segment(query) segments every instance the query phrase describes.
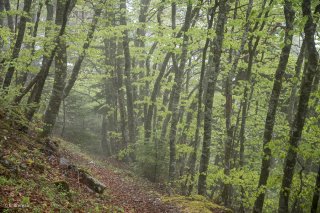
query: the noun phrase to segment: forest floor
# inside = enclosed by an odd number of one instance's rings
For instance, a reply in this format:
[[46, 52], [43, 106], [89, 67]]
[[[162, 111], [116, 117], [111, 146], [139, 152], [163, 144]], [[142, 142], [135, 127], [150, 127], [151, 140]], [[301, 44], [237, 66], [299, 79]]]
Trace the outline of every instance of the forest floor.
[[[228, 210], [211, 202], [200, 196], [185, 197], [181, 196], [169, 196], [159, 186], [139, 177], [125, 164], [114, 159], [103, 159], [91, 156], [75, 145], [59, 139], [38, 139], [30, 134], [25, 134], [4, 120], [0, 113], [0, 212], [99, 212], [158, 213], [195, 212], [212, 212], [216, 213], [229, 212]], [[99, 183], [105, 186], [104, 193], [96, 193], [81, 180], [78, 175], [69, 171], [71, 165], [91, 176]]]
[[106, 186], [106, 193], [110, 198], [109, 202], [113, 205], [122, 208], [124, 212], [172, 212], [172, 213], [181, 211], [174, 205], [169, 203], [164, 203], [161, 198], [163, 193], [162, 190], [146, 180], [138, 177], [130, 171], [127, 165], [114, 159], [98, 159], [88, 155], [79, 150], [73, 145], [64, 142], [60, 144], [63, 148], [62, 151], [62, 155], [69, 160], [72, 164], [76, 164], [85, 169], [102, 183]]

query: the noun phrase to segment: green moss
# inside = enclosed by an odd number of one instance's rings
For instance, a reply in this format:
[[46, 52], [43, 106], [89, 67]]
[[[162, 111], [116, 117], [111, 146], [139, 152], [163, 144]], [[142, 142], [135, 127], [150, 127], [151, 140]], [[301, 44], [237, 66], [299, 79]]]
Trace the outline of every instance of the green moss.
[[232, 212], [231, 210], [219, 205], [213, 203], [204, 197], [199, 195], [193, 195], [191, 196], [178, 196], [164, 197], [161, 199], [165, 202], [172, 203], [178, 206], [182, 209], [183, 212], [194, 213], [209, 213], [217, 211], [218, 212], [225, 212], [227, 213]]
[[14, 179], [8, 178], [4, 176], [0, 176], [0, 186], [12, 186], [16, 184], [16, 181]]

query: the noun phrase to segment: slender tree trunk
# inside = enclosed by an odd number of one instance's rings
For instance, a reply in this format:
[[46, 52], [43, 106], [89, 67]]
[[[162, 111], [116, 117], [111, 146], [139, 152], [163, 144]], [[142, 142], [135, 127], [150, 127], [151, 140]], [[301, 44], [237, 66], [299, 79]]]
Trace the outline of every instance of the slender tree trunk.
[[[5, 10], [4, 5], [4, 0], [0, 0], [0, 26], [2, 29], [5, 25], [4, 24], [4, 15], [3, 15]], [[0, 40], [0, 49], [1, 51], [4, 45], [4, 41], [1, 37]], [[3, 58], [1, 56], [0, 58], [0, 73], [2, 70], [2, 62]], [[0, 78], [0, 82], [3, 82], [3, 80], [1, 76]]]
[[63, 102], [63, 123], [61, 132], [60, 136], [63, 137], [64, 137], [65, 130], [66, 124], [66, 106], [64, 98], [62, 102]]
[[[13, 32], [14, 34], [14, 26], [13, 17], [11, 14], [10, 16], [11, 10], [10, 0], [1, 0], [0, 3], [0, 11], [3, 12], [6, 10], [7, 12], [7, 24], [12, 34]], [[6, 57], [2, 57], [0, 63], [0, 71], [2, 72], [4, 67], [5, 67], [4, 65], [7, 59]], [[0, 17], [1, 27], [3, 26], [4, 17]], [[0, 47], [2, 48], [4, 43], [3, 42], [1, 38], [0, 43]], [[1, 85], [2, 87], [3, 80], [2, 76], [0, 79]]]
[[204, 112], [204, 134], [202, 150], [199, 172], [200, 173], [198, 183], [198, 194], [203, 195], [207, 194], [206, 189], [207, 191], [206, 183], [208, 166], [210, 157], [211, 134], [212, 124], [212, 115], [213, 99], [215, 90], [216, 80], [220, 71], [220, 60], [222, 52], [222, 48], [224, 37], [224, 27], [227, 20], [228, 4], [228, 0], [221, 0], [219, 3], [219, 13], [217, 21], [216, 31], [216, 36], [213, 42], [214, 47], [213, 48], [213, 60], [214, 66], [211, 68], [212, 70], [209, 77], [206, 95], [205, 109]]
[[[144, 125], [145, 130], [144, 135], [145, 142], [149, 142], [151, 137], [152, 117], [153, 117], [156, 99], [159, 92], [160, 91], [161, 81], [165, 74], [166, 69], [169, 62], [172, 57], [172, 52], [167, 52], [165, 56], [158, 75], [155, 81], [152, 92], [151, 91], [151, 96], [150, 100], [151, 104], [148, 106], [147, 117], [145, 118]], [[160, 18], [163, 7], [161, 6], [157, 15], [157, 18], [160, 26], [162, 22]], [[192, 21], [195, 16], [197, 10], [198, 11], [200, 7], [196, 7], [192, 12], [191, 19]], [[176, 35], [175, 38], [180, 38], [182, 35], [184, 24], [183, 26]]]
[[187, 57], [188, 49], [187, 51], [189, 37], [188, 37], [187, 33], [190, 27], [191, 21], [192, 5], [193, 4], [189, 2], [187, 6], [187, 13], [186, 11], [185, 21], [183, 29], [183, 44], [181, 48], [182, 52], [180, 59], [180, 65], [176, 64], [174, 58], [173, 58], [175, 70], [175, 77], [174, 81], [175, 83], [173, 86], [171, 96], [172, 102], [172, 116], [170, 132], [169, 137], [170, 150], [169, 161], [169, 180], [172, 184], [175, 178], [176, 162], [176, 146], [175, 142], [176, 138], [177, 125], [179, 120], [179, 107], [180, 95], [182, 88], [183, 75], [185, 67], [187, 61]]
[[10, 65], [6, 74], [5, 77], [3, 84], [3, 89], [4, 89], [10, 86], [15, 70], [15, 62], [19, 56], [19, 55], [24, 38], [25, 31], [27, 22], [28, 20], [27, 14], [28, 16], [31, 8], [32, 0], [24, 0], [24, 5], [23, 10], [26, 14], [26, 15], [22, 15], [20, 19], [19, 28], [18, 34], [16, 40], [12, 53], [10, 60]]
[[[144, 106], [144, 123], [145, 131], [144, 135], [145, 139], [145, 142], [148, 142], [150, 140], [151, 134], [152, 113], [153, 113], [154, 105], [153, 107], [150, 114], [148, 114], [148, 103], [145, 103]], [[154, 42], [149, 52], [147, 57], [145, 67], [146, 65], [146, 75], [147, 77], [150, 76], [151, 72], [151, 57], [156, 48], [158, 44], [158, 42]], [[158, 26], [161, 27], [162, 25], [162, 21], [161, 16], [163, 12], [164, 8], [164, 4], [160, 4], [159, 9], [158, 7], [157, 18]], [[150, 97], [150, 83], [151, 82], [147, 81], [145, 83], [145, 91], [148, 97], [149, 95]], [[160, 74], [162, 73], [159, 73], [160, 77], [162, 78]], [[168, 60], [168, 62], [170, 58], [169, 56]], [[164, 71], [165, 69], [166, 67], [164, 67]], [[164, 65], [166, 66], [168, 64]], [[156, 112], [154, 113], [155, 115], [156, 113]], [[149, 117], [150, 115], [151, 117], [151, 118]], [[163, 1], [165, 0], [161, 0]]]
[[203, 117], [202, 113], [203, 97], [203, 91], [204, 87], [203, 84], [204, 78], [206, 71], [206, 67], [207, 51], [210, 43], [210, 39], [208, 35], [208, 31], [212, 29], [213, 23], [213, 19], [215, 15], [216, 11], [216, 9], [218, 5], [216, 1], [215, 4], [212, 8], [209, 9], [208, 19], [207, 36], [205, 44], [202, 53], [201, 70], [199, 82], [199, 87], [197, 105], [197, 121], [194, 140], [193, 140], [191, 146], [192, 144], [193, 149], [191, 153], [189, 158], [190, 172], [190, 181], [188, 184], [188, 195], [191, 195], [194, 185], [195, 176], [196, 168], [195, 170], [196, 165], [198, 148], [199, 148], [200, 134], [200, 130]]
[[[263, 154], [261, 170], [260, 176], [259, 183], [258, 187], [265, 187], [269, 176], [271, 162], [272, 158], [271, 154], [271, 150], [268, 145], [272, 138], [273, 129], [274, 127], [279, 98], [281, 93], [283, 76], [285, 72], [289, 58], [292, 42], [293, 34], [291, 33], [293, 29], [293, 24], [295, 16], [295, 12], [290, 1], [286, 0], [284, 4], [284, 11], [286, 22], [285, 36], [284, 41], [284, 46], [282, 49], [277, 69], [275, 73], [275, 78], [273, 87], [271, 95], [269, 101], [268, 112], [266, 117], [264, 133], [263, 142]], [[265, 194], [263, 191], [258, 197], [255, 203], [253, 212], [262, 212]]]
[[[124, 73], [126, 77], [125, 80], [126, 92], [127, 106], [128, 120], [129, 140], [131, 144], [135, 144], [135, 135], [136, 127], [135, 129], [134, 107], [133, 90], [132, 86], [131, 73], [131, 60], [129, 42], [128, 30], [126, 28], [123, 32], [123, 50], [125, 61], [124, 69]], [[126, 0], [120, 0], [120, 9], [121, 10], [120, 24], [127, 27], [127, 11]]]
[[[116, 56], [115, 51], [116, 53], [116, 47], [115, 38], [112, 38], [104, 40], [105, 66], [106, 64], [105, 75], [108, 76], [112, 76], [104, 78], [104, 89], [105, 105], [103, 110], [103, 114], [102, 131], [102, 138], [101, 143], [105, 156], [111, 156], [113, 149], [111, 140], [110, 136], [108, 139], [108, 131], [116, 131], [116, 126], [117, 119], [115, 115], [117, 113], [116, 109], [117, 89], [116, 91], [117, 86], [116, 80], [116, 76], [114, 68], [116, 64], [115, 61]], [[106, 18], [108, 22], [114, 24], [114, 13], [108, 11]], [[108, 23], [105, 27], [111, 27]], [[106, 124], [109, 123], [109, 125]]]
[[[233, 127], [231, 123], [232, 111], [232, 91], [231, 86], [232, 88], [232, 82], [230, 77], [228, 76], [226, 80], [225, 89], [225, 95], [226, 99], [225, 108], [226, 124], [227, 138], [225, 142], [224, 153], [224, 173], [225, 177], [230, 175], [231, 166], [230, 162], [231, 154], [231, 146], [233, 134]], [[230, 205], [230, 201], [231, 185], [228, 183], [224, 183], [222, 197], [224, 204], [224, 206], [229, 207]]]
[[313, 195], [311, 210], [311, 213], [317, 213], [318, 206], [320, 194], [320, 166], [319, 166], [317, 175], [316, 180], [315, 187]]
[[107, 116], [105, 113], [102, 117], [101, 134], [101, 147], [104, 154], [106, 154], [107, 157], [111, 156], [111, 149], [108, 137], [107, 136]]
[[[148, 57], [148, 55], [145, 60], [145, 55], [147, 55], [147, 53], [145, 50], [145, 37], [146, 33], [145, 28], [146, 26], [147, 14], [150, 4], [151, 0], [140, 0], [139, 25], [140, 24], [137, 30], [137, 37], [135, 40], [135, 46], [139, 48], [140, 48], [142, 59], [138, 59], [137, 58], [138, 62], [139, 69], [144, 69], [147, 64], [146, 61]], [[147, 86], [148, 82], [146, 80], [144, 88], [142, 85], [140, 88], [140, 100], [144, 101], [143, 100], [144, 97], [149, 96], [149, 86]], [[140, 74], [139, 78], [143, 78], [145, 76], [149, 76], [150, 74], [148, 69], [146, 69], [146, 72], [140, 73]], [[146, 118], [147, 114], [147, 104], [144, 104], [143, 109], [143, 118]], [[151, 49], [152, 51], [152, 46]]]
[[[4, 0], [0, 0], [0, 13], [3, 13], [5, 9], [4, 6]], [[0, 26], [3, 27], [4, 25], [4, 19], [3, 15], [0, 15]], [[1, 48], [3, 44], [1, 40], [1, 46], [0, 46]]]
[[[81, 67], [82, 62], [86, 54], [86, 50], [88, 49], [90, 44], [99, 18], [101, 14], [101, 9], [97, 9], [96, 8], [92, 22], [91, 27], [88, 32], [86, 40], [82, 48], [83, 48], [75, 64], [70, 78], [66, 87], [65, 86], [65, 80], [67, 72], [67, 51], [66, 44], [64, 40], [60, 40], [59, 46], [57, 50], [57, 53], [55, 61], [55, 74], [53, 86], [52, 91], [47, 108], [46, 109], [43, 120], [45, 124], [43, 128], [42, 136], [46, 137], [50, 135], [55, 124], [59, 111], [62, 99], [66, 97], [69, 93], [73, 86], [76, 80]], [[63, 20], [60, 18], [56, 20], [56, 25], [61, 26]], [[98, 4], [98, 8], [101, 6]], [[63, 6], [60, 7], [63, 8]]]
[[13, 17], [14, 16], [10, 15], [11, 11], [11, 7], [10, 0], [3, 0], [4, 2], [4, 6], [7, 12], [7, 20], [8, 26], [12, 33], [13, 32], [15, 31], [14, 28], [15, 28], [14, 23]]
[[[40, 103], [42, 93], [45, 82], [54, 57], [56, 52], [62, 36], [65, 32], [67, 21], [68, 14], [71, 1], [72, 0], [67, 0], [67, 1], [64, 8], [57, 8], [56, 15], [57, 13], [56, 18], [58, 17], [57, 16], [61, 15], [61, 11], [63, 11], [62, 17], [63, 21], [61, 27], [57, 36], [55, 37], [54, 42], [54, 46], [50, 53], [49, 57], [45, 56], [43, 58], [41, 67], [38, 75], [36, 80], [36, 84], [34, 85], [29, 98], [28, 99], [28, 104], [36, 104], [36, 105]], [[29, 121], [31, 121], [38, 107], [34, 106], [27, 111], [26, 116]], [[50, 13], [47, 13], [47, 20], [51, 21], [53, 16], [52, 11], [52, 6], [48, 1], [47, 5], [47, 9]]]
[[[56, 52], [55, 61], [55, 69], [53, 86], [52, 90], [46, 110], [43, 118], [44, 124], [42, 135], [42, 137], [46, 137], [50, 135], [54, 126], [56, 118], [58, 114], [62, 98], [62, 94], [65, 84], [65, 80], [67, 73], [67, 47], [66, 42], [63, 37], [59, 42]], [[57, 26], [61, 27], [63, 23], [63, 12], [62, 8], [64, 8], [64, 0], [57, 0], [57, 11], [55, 23]]]
[[[254, 84], [251, 83], [251, 79], [252, 69], [257, 50], [261, 37], [257, 36], [254, 41], [254, 36], [251, 35], [248, 42], [248, 48], [249, 56], [246, 73], [245, 80], [246, 80], [244, 88], [243, 97], [240, 108], [241, 108], [241, 123], [239, 133], [239, 167], [242, 168], [245, 164], [245, 158], [244, 154], [245, 148], [245, 134], [246, 128], [247, 114], [249, 110], [250, 102], [253, 92], [254, 88]], [[269, 0], [269, 10], [265, 11], [267, 0], [263, 0], [261, 10], [257, 17], [259, 20], [264, 14], [264, 18], [267, 18], [269, 14], [273, 0]], [[259, 27], [260, 22], [256, 21], [251, 32], [260, 31], [260, 32], [265, 28], [266, 21], [263, 21]], [[241, 185], [241, 195], [240, 212], [245, 212], [242, 200], [244, 199], [245, 190]]]
[[81, 66], [84, 59], [86, 55], [87, 51], [87, 50], [90, 46], [92, 40], [98, 23], [99, 18], [101, 15], [102, 10], [100, 4], [99, 4], [95, 7], [97, 7], [94, 11], [94, 15], [92, 20], [91, 25], [86, 37], [86, 40], [82, 47], [82, 51], [78, 57], [76, 62], [71, 73], [71, 75], [64, 89], [63, 94], [63, 98], [66, 98], [69, 94], [73, 87], [77, 79], [80, 72]]
[[293, 85], [291, 89], [290, 98], [289, 97], [288, 115], [288, 119], [289, 125], [291, 125], [293, 121], [294, 113], [295, 112], [297, 99], [296, 96], [298, 88], [297, 82], [300, 78], [301, 71], [304, 57], [305, 53], [305, 48], [306, 44], [304, 38], [300, 49], [300, 50], [295, 66], [295, 73]]
[[29, 62], [26, 65], [26, 69], [27, 71], [21, 73], [21, 75], [17, 80], [17, 84], [24, 86], [27, 80], [28, 74], [28, 70], [33, 61], [33, 57], [36, 51], [35, 47], [37, 34], [40, 20], [41, 12], [43, 7], [43, 3], [41, 2], [39, 2], [39, 5], [38, 10], [36, 16], [36, 18], [33, 29], [31, 27], [30, 33], [34, 40], [33, 41], [30, 47], [31, 50]]
[[[43, 78], [43, 74], [42, 72], [38, 72], [38, 73], [20, 93], [15, 97], [14, 102], [15, 104], [19, 104], [25, 95], [36, 85], [39, 80], [39, 79]], [[46, 21], [48, 24], [49, 25], [45, 27], [45, 37], [49, 37], [51, 30], [52, 30], [51, 23], [49, 23], [53, 21], [54, 12], [54, 8], [52, 2], [50, 0], [46, 1], [46, 8], [47, 12]], [[48, 64], [49, 58], [48, 56], [44, 54], [43, 57], [41, 66], [40, 70], [43, 68], [44, 64]], [[44, 48], [45, 52], [50, 51], [50, 50], [48, 46], [50, 46], [45, 44]], [[32, 102], [31, 97], [29, 97], [30, 102]], [[35, 94], [34, 92], [33, 97]], [[29, 62], [30, 64], [32, 63], [30, 62]], [[31, 114], [31, 109], [30, 112]]]
[[[225, 93], [226, 101], [225, 109], [226, 119], [226, 124], [227, 138], [225, 142], [225, 147], [224, 168], [224, 174], [229, 177], [230, 173], [231, 167], [231, 162], [232, 144], [234, 132], [234, 127], [231, 122], [232, 116], [232, 93], [233, 89], [232, 80], [237, 70], [240, 57], [244, 49], [248, 35], [250, 23], [249, 18], [253, 5], [253, 0], [250, 0], [247, 8], [246, 15], [246, 22], [244, 31], [241, 40], [241, 44], [239, 50], [237, 51], [233, 61], [232, 66], [230, 70], [226, 79]], [[224, 205], [229, 207], [231, 203], [230, 199], [231, 195], [231, 184], [224, 184], [223, 195]], [[236, 11], [235, 9], [234, 20], [236, 17]], [[236, 2], [235, 6], [236, 8], [238, 4]], [[230, 59], [230, 63], [232, 62]], [[232, 55], [232, 49], [231, 52]]]
[[307, 20], [304, 29], [306, 46], [306, 50], [308, 55], [307, 60], [307, 67], [303, 75], [300, 91], [299, 103], [292, 126], [290, 131], [289, 148], [286, 155], [284, 167], [284, 171], [280, 193], [278, 213], [287, 213], [289, 208], [289, 199], [294, 171], [295, 166], [297, 159], [297, 151], [301, 137], [303, 128], [305, 123], [305, 119], [308, 112], [308, 104], [312, 88], [312, 83], [316, 74], [318, 63], [319, 58], [314, 38], [316, 29], [316, 25], [313, 19], [313, 15], [311, 11], [311, 0], [304, 0], [302, 4], [302, 8], [303, 16], [307, 18]]
[[[190, 127], [193, 119], [193, 115], [197, 105], [196, 99], [194, 99], [190, 105], [189, 108], [186, 118], [185, 125], [182, 131], [181, 135], [178, 140], [177, 140], [179, 144], [186, 144], [186, 143], [188, 136], [188, 132], [190, 131]], [[186, 157], [187, 157], [185, 154], [184, 156], [180, 156], [179, 160], [180, 164], [180, 170], [179, 175], [180, 177], [184, 175], [185, 171]], [[187, 194], [187, 188], [185, 184], [181, 184], [182, 188], [183, 194]], [[188, 98], [190, 98], [189, 96]]]
[[[125, 105], [125, 100], [123, 88], [123, 73], [122, 71], [123, 59], [119, 58], [116, 61], [117, 79], [118, 101], [119, 107], [120, 121], [122, 137], [122, 147], [127, 147], [128, 143], [127, 128], [126, 114]], [[123, 54], [122, 44], [118, 43], [117, 46], [117, 56], [119, 56], [122, 52]]]
[[148, 142], [150, 141], [151, 135], [152, 119], [154, 112], [156, 99], [158, 94], [160, 90], [160, 84], [163, 77], [165, 73], [166, 69], [167, 66], [171, 57], [171, 53], [167, 53], [161, 66], [159, 74], [156, 79], [151, 95], [151, 103], [148, 108], [147, 116], [145, 119], [145, 125], [144, 123], [145, 131], [145, 141]]

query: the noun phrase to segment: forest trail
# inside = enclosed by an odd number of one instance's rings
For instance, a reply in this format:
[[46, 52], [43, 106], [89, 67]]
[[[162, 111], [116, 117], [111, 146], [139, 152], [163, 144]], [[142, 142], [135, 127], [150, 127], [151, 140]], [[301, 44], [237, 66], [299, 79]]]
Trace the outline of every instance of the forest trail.
[[[168, 196], [164, 189], [138, 176], [129, 165], [112, 158], [107, 159], [90, 154], [81, 149], [76, 145], [58, 138], [38, 138], [34, 132], [27, 133], [18, 130], [17, 126], [10, 124], [9, 120], [0, 113], [0, 212], [61, 212], [84, 213], [88, 212], [107, 213], [177, 213], [181, 212], [190, 213], [219, 213], [230, 212], [230, 210], [215, 204], [201, 196], [195, 195], [188, 197], [174, 195]], [[99, 191], [88, 181], [89, 177], [97, 185], [101, 186], [104, 190]]]
[[[242, 212], [320, 212], [320, 7], [320, 1], [310, 0], [135, 0], [0, 0], [0, 211], [11, 212], [115, 213], [166, 212], [199, 213]], [[127, 164], [122, 160], [131, 158]]]
[[106, 193], [111, 196], [109, 202], [116, 206], [123, 208], [124, 212], [155, 213], [176, 213], [181, 211], [175, 206], [161, 201], [161, 194], [159, 194], [159, 189], [157, 189], [150, 183], [146, 180], [136, 177], [128, 170], [128, 166], [123, 163], [116, 160], [108, 159], [109, 160], [93, 159], [79, 152], [75, 152], [68, 144], [63, 144], [62, 155], [72, 163], [80, 166], [88, 171], [106, 186]]

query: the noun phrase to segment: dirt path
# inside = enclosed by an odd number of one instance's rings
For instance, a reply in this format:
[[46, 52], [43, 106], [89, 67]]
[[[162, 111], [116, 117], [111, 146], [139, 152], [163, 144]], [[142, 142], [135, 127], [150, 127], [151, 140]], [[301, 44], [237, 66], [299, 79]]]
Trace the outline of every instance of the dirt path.
[[117, 167], [121, 166], [125, 166], [120, 163], [108, 160], [96, 162], [79, 155], [72, 153], [64, 151], [63, 155], [73, 163], [81, 166], [88, 170], [95, 177], [100, 181], [106, 186], [106, 193], [110, 195], [110, 199], [109, 204], [110, 202], [115, 206], [122, 207], [125, 212], [136, 213], [173, 213], [180, 212], [176, 207], [169, 204], [163, 203], [161, 200], [161, 196], [153, 186], [148, 181], [141, 179], [133, 177], [130, 173], [115, 169], [103, 165], [112, 165], [114, 166], [115, 162]]

